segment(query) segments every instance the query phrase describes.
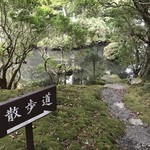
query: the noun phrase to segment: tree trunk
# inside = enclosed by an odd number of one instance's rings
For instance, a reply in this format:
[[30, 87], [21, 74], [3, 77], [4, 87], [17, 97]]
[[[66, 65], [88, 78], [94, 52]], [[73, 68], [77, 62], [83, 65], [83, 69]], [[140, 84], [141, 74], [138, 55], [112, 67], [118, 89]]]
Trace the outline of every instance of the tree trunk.
[[22, 63], [20, 63], [18, 67], [17, 69], [16, 67], [16, 69], [12, 75], [12, 76], [8, 84], [7, 89], [11, 89], [15, 80], [17, 73], [19, 72], [22, 65]]
[[7, 89], [7, 83], [6, 78], [0, 78], [0, 89]]
[[139, 76], [138, 75], [141, 69], [141, 68], [140, 64], [141, 66], [140, 59], [140, 53], [138, 49], [138, 47], [135, 52], [136, 63], [135, 64], [137, 65], [134, 66], [133, 64], [133, 69], [135, 76], [135, 78]]
[[66, 78], [67, 80], [66, 71], [66, 65], [64, 65], [64, 85], [66, 85]]
[[59, 84], [60, 76], [61, 75], [57, 74], [56, 82], [57, 86]]
[[6, 75], [7, 69], [4, 68], [6, 67], [3, 67], [1, 73], [2, 71], [2, 77], [0, 79], [0, 89], [7, 89], [7, 82]]
[[145, 61], [143, 66], [140, 72], [140, 77], [143, 78], [150, 78], [150, 44], [148, 44], [147, 49]]
[[93, 78], [95, 81], [96, 75], [96, 65], [95, 61], [92, 61], [93, 67]]

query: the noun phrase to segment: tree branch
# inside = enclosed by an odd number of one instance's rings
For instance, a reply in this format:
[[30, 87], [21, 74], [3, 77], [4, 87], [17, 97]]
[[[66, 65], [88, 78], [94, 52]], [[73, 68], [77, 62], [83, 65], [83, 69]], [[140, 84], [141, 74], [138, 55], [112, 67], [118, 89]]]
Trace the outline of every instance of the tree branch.
[[132, 0], [136, 8], [140, 14], [147, 25], [149, 26], [150, 22], [150, 16], [149, 9], [147, 5], [143, 5], [138, 2], [136, 1], [138, 0]]

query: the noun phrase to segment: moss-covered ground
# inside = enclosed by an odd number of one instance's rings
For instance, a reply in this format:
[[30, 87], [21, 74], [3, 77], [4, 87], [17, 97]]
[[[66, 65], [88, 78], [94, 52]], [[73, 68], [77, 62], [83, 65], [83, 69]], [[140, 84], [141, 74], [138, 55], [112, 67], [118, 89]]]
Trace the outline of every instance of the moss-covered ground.
[[143, 86], [139, 85], [133, 85], [127, 89], [127, 94], [124, 101], [127, 107], [134, 112], [134, 113], [137, 117], [138, 118], [139, 118], [145, 123], [149, 125], [150, 125], [150, 91], [143, 88]]
[[[45, 117], [44, 117], [33, 123], [34, 139], [35, 149], [38, 150], [115, 150], [119, 149], [117, 145], [117, 140], [124, 132], [124, 126], [122, 122], [115, 118], [109, 115], [108, 108], [107, 106], [101, 99], [100, 93], [101, 87], [97, 85], [90, 86], [57, 86], [57, 101], [58, 99], [57, 111]], [[24, 127], [16, 132], [13, 133], [0, 139], [0, 150], [26, 150], [26, 143]], [[2, 102], [10, 97], [14, 97], [25, 92], [23, 90], [15, 91], [5, 91], [0, 90], [1, 99]]]

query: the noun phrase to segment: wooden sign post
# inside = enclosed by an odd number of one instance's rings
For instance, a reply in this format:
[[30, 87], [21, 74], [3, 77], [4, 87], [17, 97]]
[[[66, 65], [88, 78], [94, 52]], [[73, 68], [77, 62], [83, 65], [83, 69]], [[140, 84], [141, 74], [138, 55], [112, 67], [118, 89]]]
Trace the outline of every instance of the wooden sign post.
[[47, 115], [53, 111], [55, 111], [57, 106], [56, 97], [56, 86], [50, 86], [40, 90], [36, 91], [7, 101], [0, 103], [0, 138], [1, 138], [19, 129], [20, 128], [25, 126], [26, 131], [27, 147], [28, 150], [34, 150], [33, 133], [32, 126], [32, 122], [33, 122], [38, 119]]

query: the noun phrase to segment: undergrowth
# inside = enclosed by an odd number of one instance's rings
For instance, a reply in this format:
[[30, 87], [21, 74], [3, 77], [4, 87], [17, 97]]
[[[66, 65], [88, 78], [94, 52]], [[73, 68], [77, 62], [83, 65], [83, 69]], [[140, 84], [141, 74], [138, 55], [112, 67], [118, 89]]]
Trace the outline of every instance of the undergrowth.
[[142, 87], [144, 86], [138, 85], [134, 85], [129, 88], [128, 87], [127, 94], [124, 101], [126, 105], [129, 109], [133, 111], [133, 113], [145, 123], [149, 125], [150, 125], [150, 116], [149, 118], [150, 112], [150, 94], [148, 90], [144, 90], [146, 89]]
[[[112, 118], [109, 114], [107, 105], [100, 99], [100, 92], [101, 88], [97, 85], [87, 86], [83, 86], [57, 86], [57, 101], [58, 99], [57, 111], [45, 117], [44, 117], [33, 123], [34, 139], [35, 149], [38, 150], [115, 150], [119, 149], [117, 145], [117, 140], [124, 132], [124, 126], [122, 122], [115, 118]], [[6, 150], [10, 149], [15, 150], [25, 150], [26, 146], [25, 133], [24, 128], [5, 137], [0, 139], [0, 150]], [[2, 93], [3, 97], [8, 98], [9, 96], [13, 97], [15, 94], [13, 91], [11, 96], [11, 91], [0, 91], [0, 95]], [[16, 94], [23, 93], [23, 91], [16, 91]]]

